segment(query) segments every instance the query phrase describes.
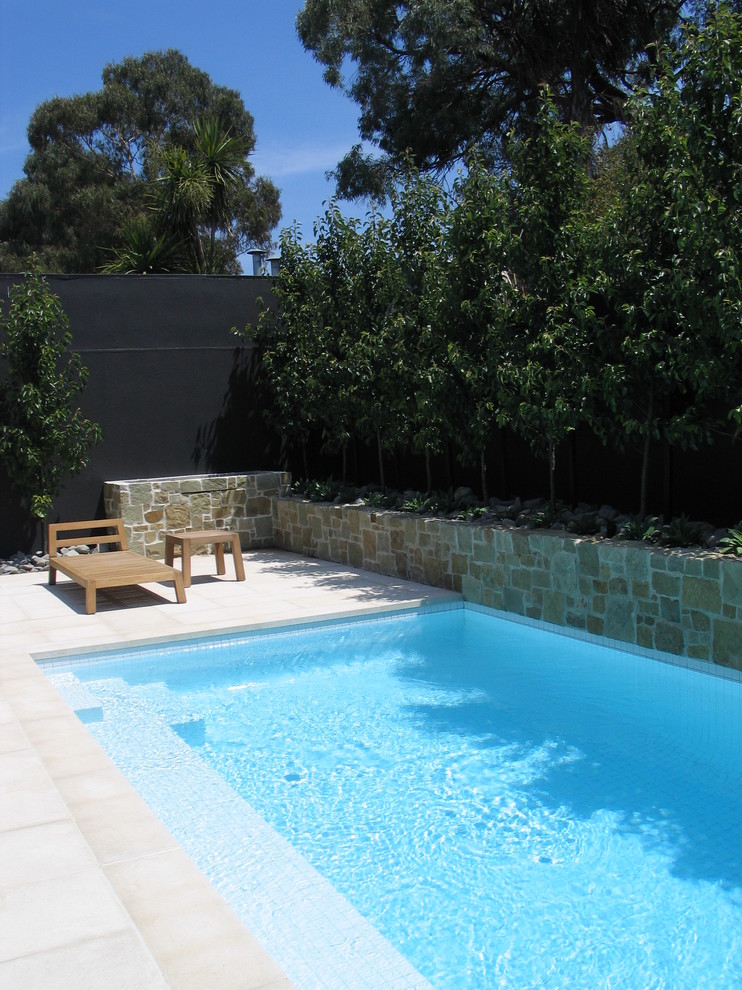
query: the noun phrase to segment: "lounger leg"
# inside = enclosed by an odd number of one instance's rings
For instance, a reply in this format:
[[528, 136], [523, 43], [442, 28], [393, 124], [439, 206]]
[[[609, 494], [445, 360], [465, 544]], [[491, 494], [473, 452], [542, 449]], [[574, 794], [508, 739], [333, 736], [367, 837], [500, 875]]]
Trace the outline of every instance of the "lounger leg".
[[245, 581], [245, 575], [240, 542], [238, 534], [231, 538], [231, 549], [234, 562], [236, 578], [239, 581]]
[[48, 581], [49, 585], [56, 585], [56, 579], [57, 573], [56, 568], [51, 566], [51, 563], [49, 569]]
[[225, 575], [224, 546], [224, 544], [220, 542], [214, 545], [216, 559], [217, 575]]
[[91, 583], [86, 586], [86, 614], [95, 614], [96, 610], [96, 587], [94, 583]]
[[174, 584], [176, 595], [177, 603], [186, 603], [186, 597], [183, 577], [180, 573], [176, 572], [174, 579]]

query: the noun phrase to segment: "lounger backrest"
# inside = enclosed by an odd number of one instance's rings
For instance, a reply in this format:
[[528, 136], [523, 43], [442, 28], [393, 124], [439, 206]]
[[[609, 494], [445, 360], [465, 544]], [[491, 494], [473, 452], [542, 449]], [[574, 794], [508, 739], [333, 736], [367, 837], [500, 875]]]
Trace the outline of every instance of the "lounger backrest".
[[[117, 549], [124, 550], [129, 548], [122, 518], [116, 519], [75, 521], [71, 522], [49, 524], [49, 553], [51, 558], [58, 555], [58, 549], [84, 544], [101, 546], [118, 544]], [[112, 534], [109, 530], [116, 530]]]

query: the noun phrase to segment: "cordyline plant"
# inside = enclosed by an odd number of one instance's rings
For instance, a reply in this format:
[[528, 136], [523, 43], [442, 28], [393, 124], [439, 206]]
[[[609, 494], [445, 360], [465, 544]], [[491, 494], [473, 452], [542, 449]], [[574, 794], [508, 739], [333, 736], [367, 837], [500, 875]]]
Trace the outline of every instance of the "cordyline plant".
[[83, 416], [75, 401], [87, 383], [87, 369], [82, 366], [78, 354], [68, 351], [71, 340], [67, 318], [58, 299], [40, 274], [34, 272], [10, 288], [7, 313], [0, 318], [0, 355], [7, 364], [6, 376], [0, 383], [0, 457], [11, 482], [20, 492], [32, 515], [43, 522], [49, 514], [55, 499], [69, 477], [78, 473], [87, 465], [89, 448], [101, 439], [100, 427]]

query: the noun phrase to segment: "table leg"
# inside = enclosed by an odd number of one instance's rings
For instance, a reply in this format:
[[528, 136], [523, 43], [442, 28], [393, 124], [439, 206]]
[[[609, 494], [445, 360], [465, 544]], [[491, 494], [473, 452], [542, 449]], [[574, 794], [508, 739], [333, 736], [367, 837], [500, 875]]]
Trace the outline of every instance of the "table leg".
[[189, 540], [183, 538], [181, 545], [182, 570], [184, 587], [187, 588], [191, 586], [191, 545]]
[[174, 541], [170, 535], [166, 534], [165, 539], [165, 563], [172, 567], [174, 559]]
[[221, 541], [214, 545], [216, 560], [217, 575], [225, 575], [224, 545]]

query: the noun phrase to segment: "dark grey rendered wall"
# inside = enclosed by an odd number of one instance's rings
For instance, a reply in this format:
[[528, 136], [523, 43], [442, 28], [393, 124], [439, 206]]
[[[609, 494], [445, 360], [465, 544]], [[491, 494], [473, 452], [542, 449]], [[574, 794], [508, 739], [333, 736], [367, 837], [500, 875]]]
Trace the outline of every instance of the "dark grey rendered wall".
[[[53, 519], [93, 518], [102, 514], [102, 485], [105, 480], [165, 476], [190, 473], [274, 469], [280, 465], [275, 437], [269, 433], [262, 411], [266, 401], [255, 380], [256, 354], [251, 346], [245, 346], [229, 331], [232, 326], [243, 327], [257, 319], [259, 297], [271, 301], [271, 281], [265, 278], [204, 276], [74, 276], [48, 275], [47, 280], [69, 318], [73, 350], [78, 352], [89, 371], [88, 385], [79, 402], [84, 415], [101, 425], [104, 441], [92, 450], [89, 466], [78, 476], [70, 480], [55, 504]], [[39, 546], [40, 532], [30, 522], [4, 474], [0, 478], [0, 556]], [[0, 276], [0, 299], [5, 310], [9, 285], [20, 276]]]

